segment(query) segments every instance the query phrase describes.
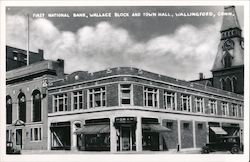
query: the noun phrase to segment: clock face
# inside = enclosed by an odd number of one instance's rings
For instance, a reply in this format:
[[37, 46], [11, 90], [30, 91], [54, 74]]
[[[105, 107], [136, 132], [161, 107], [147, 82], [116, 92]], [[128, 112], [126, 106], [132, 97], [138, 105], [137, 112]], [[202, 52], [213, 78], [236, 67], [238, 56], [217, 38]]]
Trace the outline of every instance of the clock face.
[[228, 50], [226, 51], [233, 49], [234, 48], [234, 44], [233, 40], [229, 39], [228, 39], [224, 42], [223, 49], [224, 50]]

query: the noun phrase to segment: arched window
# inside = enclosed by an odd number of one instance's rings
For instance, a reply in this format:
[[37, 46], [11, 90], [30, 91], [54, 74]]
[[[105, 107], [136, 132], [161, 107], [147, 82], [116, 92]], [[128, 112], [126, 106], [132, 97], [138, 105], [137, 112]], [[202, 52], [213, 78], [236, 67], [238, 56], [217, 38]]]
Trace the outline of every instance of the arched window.
[[234, 77], [232, 79], [232, 92], [236, 92], [237, 79], [238, 78]]
[[11, 124], [12, 122], [12, 100], [10, 96], [6, 96], [6, 122], [7, 124]]
[[225, 68], [230, 67], [231, 67], [232, 63], [232, 57], [229, 52], [226, 51], [226, 53], [224, 57], [224, 66]]
[[32, 118], [33, 122], [36, 122], [41, 121], [41, 94], [39, 90], [34, 90], [32, 94], [32, 109], [33, 107], [32, 115], [33, 113]]
[[26, 122], [26, 99], [24, 93], [21, 92], [18, 96], [18, 114], [19, 120], [23, 120], [21, 121]]
[[221, 89], [225, 90], [225, 85], [226, 87], [225, 80], [223, 79], [220, 80], [221, 84]]
[[227, 80], [225, 81], [226, 85], [225, 86], [225, 90], [228, 91], [232, 92], [232, 88], [231, 79], [229, 77], [225, 79]]

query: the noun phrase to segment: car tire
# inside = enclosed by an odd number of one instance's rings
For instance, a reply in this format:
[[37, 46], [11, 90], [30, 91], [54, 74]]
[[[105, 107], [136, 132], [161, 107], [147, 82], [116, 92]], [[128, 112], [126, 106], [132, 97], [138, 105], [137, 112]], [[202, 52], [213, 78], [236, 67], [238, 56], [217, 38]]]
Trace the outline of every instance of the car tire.
[[207, 148], [203, 148], [202, 151], [203, 154], [209, 154], [209, 149]]
[[234, 154], [238, 154], [240, 150], [239, 147], [235, 146], [231, 148], [231, 153]]

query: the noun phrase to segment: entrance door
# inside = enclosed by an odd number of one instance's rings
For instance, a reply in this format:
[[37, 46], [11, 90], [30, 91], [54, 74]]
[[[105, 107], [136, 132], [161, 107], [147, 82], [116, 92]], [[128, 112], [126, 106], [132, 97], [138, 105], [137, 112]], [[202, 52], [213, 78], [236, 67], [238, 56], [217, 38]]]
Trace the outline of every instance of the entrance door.
[[128, 151], [132, 150], [131, 147], [131, 138], [130, 140], [131, 136], [131, 132], [130, 127], [122, 127], [122, 144], [121, 142], [122, 147], [122, 151]]
[[17, 129], [16, 132], [16, 145], [19, 145], [21, 149], [22, 147], [22, 129]]
[[118, 151], [134, 151], [136, 150], [135, 137], [135, 128], [130, 126], [121, 126], [119, 129], [120, 135], [118, 141], [119, 141], [118, 146]]

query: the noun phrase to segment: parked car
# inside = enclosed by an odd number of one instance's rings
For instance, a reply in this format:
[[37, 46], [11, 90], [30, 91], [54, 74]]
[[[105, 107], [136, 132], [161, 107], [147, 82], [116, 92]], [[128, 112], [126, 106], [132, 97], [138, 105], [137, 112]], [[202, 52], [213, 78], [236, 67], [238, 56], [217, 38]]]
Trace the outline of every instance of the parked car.
[[229, 151], [233, 154], [236, 154], [243, 150], [243, 148], [240, 142], [240, 138], [237, 136], [222, 136], [224, 137], [220, 137], [214, 142], [207, 143], [206, 145], [202, 147], [202, 153], [207, 154], [211, 152], [220, 151]]

